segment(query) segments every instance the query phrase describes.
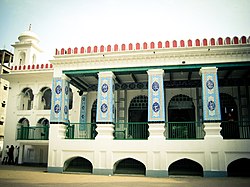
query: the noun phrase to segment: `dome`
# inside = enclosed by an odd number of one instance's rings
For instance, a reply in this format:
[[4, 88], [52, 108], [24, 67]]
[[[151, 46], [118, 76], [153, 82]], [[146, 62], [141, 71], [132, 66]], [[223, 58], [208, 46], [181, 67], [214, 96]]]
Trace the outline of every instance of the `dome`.
[[27, 31], [26, 31], [20, 34], [18, 38], [19, 41], [22, 42], [34, 42], [38, 43], [39, 41], [38, 36], [33, 32], [29, 30]]

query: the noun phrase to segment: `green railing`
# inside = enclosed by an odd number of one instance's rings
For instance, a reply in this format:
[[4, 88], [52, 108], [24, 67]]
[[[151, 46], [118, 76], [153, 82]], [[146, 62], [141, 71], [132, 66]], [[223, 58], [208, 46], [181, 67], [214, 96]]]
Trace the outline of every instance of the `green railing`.
[[205, 134], [204, 131], [202, 122], [166, 122], [166, 127], [164, 127], [168, 129], [168, 137], [165, 138], [169, 139], [203, 139]]
[[221, 124], [221, 129], [222, 127], [221, 134], [223, 138], [224, 139], [250, 139], [250, 121], [223, 121]]
[[17, 129], [17, 140], [48, 140], [49, 134], [49, 126], [44, 126], [24, 127], [22, 126]]
[[[96, 123], [71, 123], [67, 125], [66, 130], [66, 134], [65, 138], [68, 139], [95, 139], [96, 135], [97, 135], [96, 128]], [[90, 132], [89, 134], [89, 130], [86, 129], [90, 129], [91, 134]], [[87, 130], [81, 130], [82, 128]], [[81, 127], [82, 126], [84, 127]]]

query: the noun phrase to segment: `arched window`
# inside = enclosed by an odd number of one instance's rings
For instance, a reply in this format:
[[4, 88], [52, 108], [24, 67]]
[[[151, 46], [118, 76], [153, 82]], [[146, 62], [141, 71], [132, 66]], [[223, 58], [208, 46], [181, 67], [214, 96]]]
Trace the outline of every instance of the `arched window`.
[[36, 135], [37, 139], [48, 140], [49, 134], [49, 124], [50, 124], [48, 119], [44, 118], [40, 118], [42, 119], [39, 119], [36, 126], [37, 126], [36, 130], [35, 134], [36, 132]]
[[25, 52], [21, 52], [19, 56], [19, 65], [24, 65], [25, 63], [26, 57], [26, 53]]
[[34, 97], [32, 89], [31, 89], [27, 87], [28, 88], [24, 88], [21, 93], [20, 96], [20, 105], [19, 109], [22, 110], [31, 110], [33, 106], [33, 101]]
[[26, 118], [22, 118], [18, 121], [17, 128], [17, 139], [20, 140], [20, 139], [23, 140], [28, 139], [29, 135], [29, 120]]
[[51, 108], [51, 89], [48, 87], [43, 87], [38, 94], [38, 109], [43, 110], [50, 110]]

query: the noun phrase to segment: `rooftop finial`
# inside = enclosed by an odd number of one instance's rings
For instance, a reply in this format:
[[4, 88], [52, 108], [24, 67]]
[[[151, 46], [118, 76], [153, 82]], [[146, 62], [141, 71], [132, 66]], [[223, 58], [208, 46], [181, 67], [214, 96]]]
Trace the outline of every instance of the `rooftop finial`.
[[31, 31], [31, 23], [29, 26], [29, 31]]

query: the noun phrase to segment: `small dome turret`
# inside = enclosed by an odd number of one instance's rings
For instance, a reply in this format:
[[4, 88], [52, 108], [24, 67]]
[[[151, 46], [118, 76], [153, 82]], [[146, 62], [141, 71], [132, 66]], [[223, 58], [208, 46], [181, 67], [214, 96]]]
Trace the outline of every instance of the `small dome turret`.
[[31, 24], [29, 27], [29, 30], [24, 32], [19, 35], [18, 40], [21, 42], [32, 42], [39, 43], [39, 41], [38, 37], [35, 33], [31, 31]]

